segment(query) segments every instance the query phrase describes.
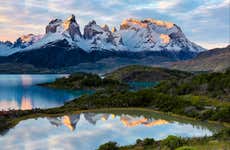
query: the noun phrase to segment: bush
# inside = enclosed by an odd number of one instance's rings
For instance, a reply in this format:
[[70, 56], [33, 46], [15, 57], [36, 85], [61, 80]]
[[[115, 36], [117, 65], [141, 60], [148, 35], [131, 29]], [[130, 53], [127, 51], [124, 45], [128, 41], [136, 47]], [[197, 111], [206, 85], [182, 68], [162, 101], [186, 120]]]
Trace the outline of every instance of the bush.
[[169, 135], [171, 136], [169, 136], [165, 139], [162, 141], [162, 144], [166, 146], [172, 150], [173, 150], [184, 145], [186, 143], [185, 140], [180, 137]]
[[120, 148], [118, 147], [116, 142], [109, 142], [107, 143], [106, 143], [102, 145], [97, 149], [99, 150], [117, 150]]
[[153, 145], [155, 142], [155, 140], [151, 138], [146, 138], [143, 140], [143, 144], [146, 145]]

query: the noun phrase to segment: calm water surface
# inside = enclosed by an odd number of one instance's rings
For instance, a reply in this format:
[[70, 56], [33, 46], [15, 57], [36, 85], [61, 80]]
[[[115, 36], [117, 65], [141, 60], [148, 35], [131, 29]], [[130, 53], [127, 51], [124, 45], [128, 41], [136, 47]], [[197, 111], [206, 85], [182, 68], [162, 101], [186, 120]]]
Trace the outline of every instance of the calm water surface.
[[52, 75], [48, 74], [50, 75], [0, 75], [0, 110], [17, 109], [21, 109], [26, 110], [24, 109], [39, 108], [46, 108], [59, 106], [63, 104], [65, 102], [79, 96], [83, 94], [90, 93], [90, 91], [74, 91], [60, 90], [54, 89], [38, 86], [36, 84], [47, 82], [51, 82], [58, 78], [68, 75]]
[[179, 120], [165, 116], [154, 114], [147, 116], [141, 115], [143, 112], [137, 114], [129, 113], [123, 113], [119, 110], [119, 114], [110, 112], [104, 113], [94, 113], [90, 112], [78, 114], [67, 115], [56, 117], [51, 117], [32, 119], [22, 121], [12, 129], [3, 135], [0, 135], [0, 141], [1, 149], [17, 149], [21, 150], [26, 149], [33, 150], [37, 149], [72, 150], [92, 150], [98, 148], [99, 145], [109, 141], [116, 141], [121, 145], [134, 144], [137, 138], [142, 139], [148, 137], [157, 139], [157, 140], [166, 138], [169, 135], [175, 135], [185, 137], [192, 137], [209, 136], [213, 134], [214, 128], [208, 125], [195, 122], [188, 122], [183, 120]]

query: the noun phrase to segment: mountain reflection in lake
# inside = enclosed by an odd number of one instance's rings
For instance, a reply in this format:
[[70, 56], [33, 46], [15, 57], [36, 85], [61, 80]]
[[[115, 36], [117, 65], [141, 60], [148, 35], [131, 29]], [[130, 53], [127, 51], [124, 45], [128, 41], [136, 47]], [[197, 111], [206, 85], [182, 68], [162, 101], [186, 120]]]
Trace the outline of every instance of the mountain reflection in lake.
[[60, 75], [51, 74], [47, 75], [0, 75], [0, 110], [16, 109], [20, 109], [25, 110], [35, 108], [45, 108], [54, 107], [62, 105], [67, 101], [82, 95], [83, 94], [90, 93], [90, 91], [74, 91], [60, 90], [42, 87], [41, 86], [37, 86], [36, 84], [55, 81], [54, 80], [57, 78], [63, 77], [68, 75]]
[[122, 145], [133, 144], [139, 138], [143, 139], [147, 137], [157, 139], [162, 139], [170, 135], [175, 135], [185, 137], [189, 137], [208, 136], [212, 135], [212, 131], [208, 127], [198, 124], [193, 124], [186, 122], [181, 122], [173, 120], [168, 120], [163, 117], [159, 117], [155, 118], [151, 117], [145, 117], [141, 115], [120, 114], [116, 115], [112, 113], [88, 113], [66, 115], [59, 117], [52, 117], [33, 119], [26, 120], [21, 122], [13, 128], [9, 130], [6, 134], [0, 137], [0, 144], [2, 149], [65, 149], [72, 150], [70, 149], [89, 150], [96, 149], [99, 145], [109, 141], [115, 141]]

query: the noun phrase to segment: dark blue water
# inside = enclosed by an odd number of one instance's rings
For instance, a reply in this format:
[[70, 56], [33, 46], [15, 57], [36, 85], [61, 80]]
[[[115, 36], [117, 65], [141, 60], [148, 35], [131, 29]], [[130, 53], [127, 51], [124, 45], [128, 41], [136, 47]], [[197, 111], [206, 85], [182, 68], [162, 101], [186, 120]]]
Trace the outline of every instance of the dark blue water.
[[37, 86], [38, 83], [51, 82], [58, 78], [68, 75], [0, 75], [0, 110], [17, 109], [21, 109], [26, 110], [24, 109], [41, 108], [47, 108], [59, 106], [72, 99], [80, 96], [84, 94], [90, 93], [90, 91], [76, 91], [60, 90]]

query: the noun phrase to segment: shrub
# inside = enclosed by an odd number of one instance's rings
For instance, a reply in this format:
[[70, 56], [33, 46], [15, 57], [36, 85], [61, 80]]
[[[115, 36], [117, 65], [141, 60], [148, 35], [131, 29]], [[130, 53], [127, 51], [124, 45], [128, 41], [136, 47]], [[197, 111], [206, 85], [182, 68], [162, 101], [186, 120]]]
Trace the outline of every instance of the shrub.
[[162, 144], [166, 146], [172, 150], [173, 150], [184, 145], [186, 143], [185, 140], [180, 137], [175, 136], [171, 135], [169, 136], [165, 139], [162, 141]]
[[102, 145], [97, 149], [99, 150], [117, 150], [120, 148], [118, 147], [116, 142], [109, 142], [107, 143], [106, 143]]

